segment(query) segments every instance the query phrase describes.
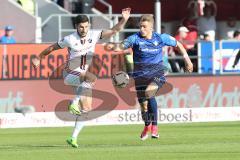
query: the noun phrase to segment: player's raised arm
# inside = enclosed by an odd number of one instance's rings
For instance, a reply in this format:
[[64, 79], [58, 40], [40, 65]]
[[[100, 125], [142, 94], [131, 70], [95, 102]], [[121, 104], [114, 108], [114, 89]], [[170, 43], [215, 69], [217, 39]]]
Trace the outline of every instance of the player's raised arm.
[[122, 18], [115, 26], [108, 30], [104, 30], [102, 33], [101, 37], [102, 39], [107, 38], [109, 38], [114, 35], [118, 32], [122, 30], [128, 19], [129, 19], [130, 15], [131, 8], [126, 8], [122, 9]]
[[123, 42], [117, 43], [110, 42], [104, 45], [104, 49], [107, 51], [113, 51], [117, 52], [124, 51], [120, 53], [125, 53], [123, 52], [128, 50], [128, 49], [133, 47], [134, 44], [135, 46], [136, 40], [136, 36], [137, 38], [136, 34], [134, 34], [126, 38]]
[[176, 46], [182, 55], [186, 66], [185, 70], [188, 72], [192, 72], [193, 70], [193, 65], [187, 53], [187, 52], [181, 43], [177, 41], [177, 45]]
[[56, 50], [61, 49], [61, 47], [57, 44], [59, 43], [55, 43], [51, 45], [42, 51], [39, 55], [39, 56], [33, 59], [32, 60], [32, 64], [36, 69], [39, 65], [41, 60], [42, 59], [46, 56], [50, 54], [52, 52]]

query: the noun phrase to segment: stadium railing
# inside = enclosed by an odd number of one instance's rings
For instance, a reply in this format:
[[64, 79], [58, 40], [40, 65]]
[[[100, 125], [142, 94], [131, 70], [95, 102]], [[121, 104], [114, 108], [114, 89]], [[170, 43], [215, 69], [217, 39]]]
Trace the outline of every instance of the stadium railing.
[[[100, 15], [92, 14], [84, 14], [87, 15], [89, 17], [92, 24], [91, 23], [93, 29], [107, 29], [112, 27], [116, 24], [117, 24], [122, 15], [120, 14], [111, 14], [113, 15], [105, 14]], [[80, 14], [72, 14], [68, 15], [64, 14], [51, 14], [47, 19], [42, 22], [42, 28], [44, 28], [47, 23], [53, 19], [57, 17], [58, 21], [57, 25], [59, 33], [58, 34], [58, 39], [61, 39], [63, 36], [75, 31], [75, 29], [73, 28], [64, 28], [62, 24], [63, 24], [64, 18], [73, 18]], [[95, 24], [93, 21], [94, 19], [98, 19], [101, 18], [106, 21], [103, 22], [106, 23], [107, 23], [108, 28], [106, 28], [106, 24], [102, 24], [102, 25], [98, 23], [99, 21]], [[127, 32], [131, 32], [133, 33], [139, 30], [137, 29], [124, 29], [122, 32], [123, 34]], [[117, 34], [112, 40], [112, 41], [117, 42], [120, 40], [121, 40], [120, 34]], [[131, 17], [135, 18], [139, 18], [142, 14], [132, 14]]]

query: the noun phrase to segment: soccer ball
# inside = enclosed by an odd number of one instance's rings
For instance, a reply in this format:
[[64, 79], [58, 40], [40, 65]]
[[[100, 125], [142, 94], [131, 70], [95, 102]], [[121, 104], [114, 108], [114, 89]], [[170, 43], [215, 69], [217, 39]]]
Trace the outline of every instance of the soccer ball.
[[122, 71], [120, 71], [116, 73], [112, 76], [112, 81], [113, 85], [119, 88], [123, 88], [127, 86], [129, 82], [129, 78], [128, 74]]

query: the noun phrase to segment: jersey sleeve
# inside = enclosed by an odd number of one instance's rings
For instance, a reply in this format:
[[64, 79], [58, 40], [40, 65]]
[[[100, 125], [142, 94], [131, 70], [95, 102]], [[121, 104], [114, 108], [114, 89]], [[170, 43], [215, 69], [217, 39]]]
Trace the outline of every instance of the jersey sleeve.
[[168, 46], [173, 46], [174, 48], [177, 44], [177, 42], [175, 38], [167, 34], [161, 34], [160, 36], [162, 40], [163, 43]]
[[102, 31], [103, 30], [92, 30], [92, 37], [96, 43], [99, 39], [101, 39]]
[[57, 42], [58, 45], [62, 48], [69, 47], [70, 46], [70, 42], [69, 37], [65, 36], [67, 37], [65, 37]]
[[133, 36], [130, 36], [127, 38], [122, 42], [123, 46], [124, 49], [133, 48], [134, 45], [136, 41], [136, 35], [131, 35]]

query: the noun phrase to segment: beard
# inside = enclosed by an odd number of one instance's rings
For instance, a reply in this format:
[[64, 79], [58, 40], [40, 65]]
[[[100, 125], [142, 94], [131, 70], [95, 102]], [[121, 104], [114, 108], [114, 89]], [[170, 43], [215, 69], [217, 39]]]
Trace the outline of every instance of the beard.
[[77, 31], [79, 36], [82, 37], [80, 38], [86, 37], [87, 33], [88, 32], [81, 32]]

